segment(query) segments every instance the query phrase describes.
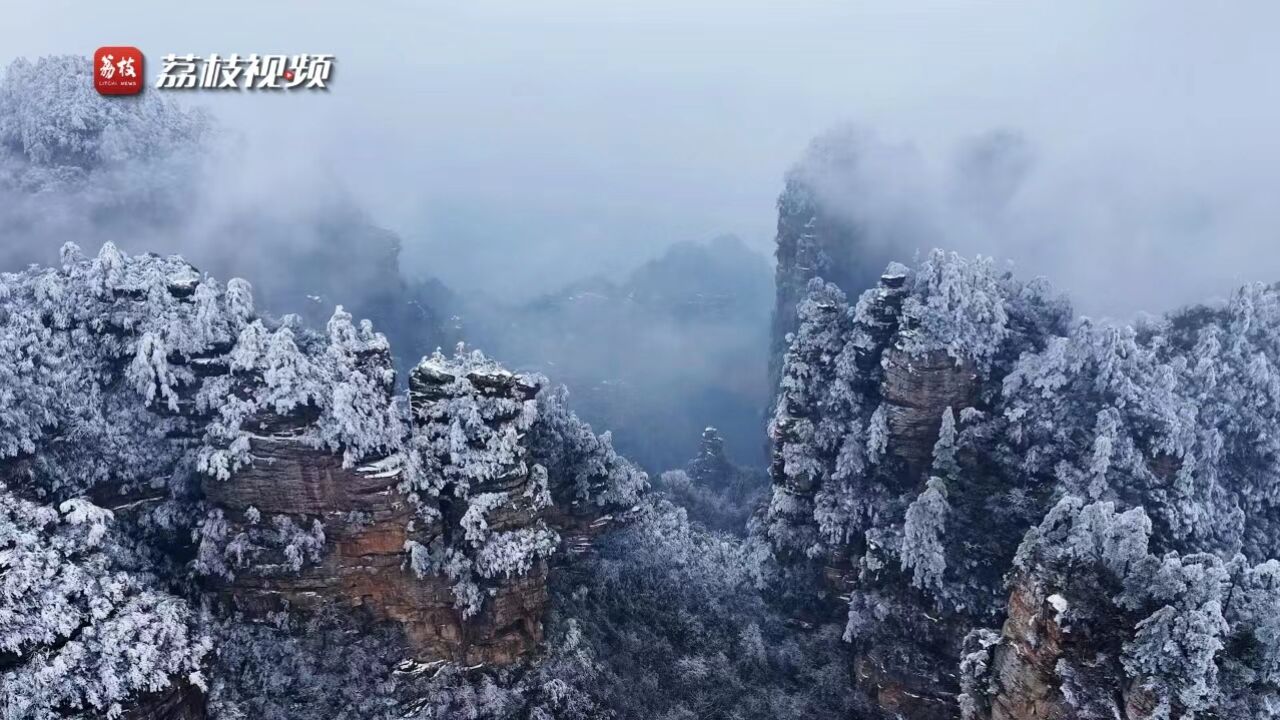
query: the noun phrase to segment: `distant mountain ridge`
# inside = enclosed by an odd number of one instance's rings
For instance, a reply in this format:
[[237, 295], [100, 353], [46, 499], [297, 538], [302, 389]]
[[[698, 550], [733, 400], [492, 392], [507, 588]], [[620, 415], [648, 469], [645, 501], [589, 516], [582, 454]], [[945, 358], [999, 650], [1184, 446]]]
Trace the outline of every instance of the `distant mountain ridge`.
[[679, 467], [693, 451], [704, 426], [719, 427], [736, 458], [760, 462], [759, 434], [768, 393], [765, 373], [771, 285], [767, 260], [728, 235], [705, 243], [679, 242], [617, 283], [602, 277], [590, 277], [518, 307], [474, 307], [466, 319], [468, 336], [513, 366], [545, 373], [570, 387], [572, 406], [595, 426], [611, 428], [620, 449], [651, 470]]

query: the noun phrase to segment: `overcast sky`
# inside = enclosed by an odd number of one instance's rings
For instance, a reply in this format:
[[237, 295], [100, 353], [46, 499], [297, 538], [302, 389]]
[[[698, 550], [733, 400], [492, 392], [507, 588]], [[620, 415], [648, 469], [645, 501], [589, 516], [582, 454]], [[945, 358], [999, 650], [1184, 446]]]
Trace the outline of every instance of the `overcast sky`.
[[[144, 50], [153, 76], [164, 53], [334, 53], [338, 62], [331, 91], [322, 95], [248, 93], [191, 95], [248, 136], [273, 192], [300, 193], [319, 177], [350, 185], [377, 220], [406, 238], [408, 265], [458, 285], [503, 293], [545, 290], [583, 271], [621, 272], [673, 242], [733, 233], [769, 253], [783, 174], [813, 136], [840, 122], [856, 121], [890, 143], [909, 143], [927, 165], [978, 133], [1001, 127], [1023, 134], [1033, 151], [1036, 172], [1013, 225], [1025, 240], [966, 241], [965, 249], [1008, 254], [1029, 271], [1044, 272], [1093, 310], [1123, 314], [1222, 293], [1241, 280], [1280, 279], [1278, 184], [1280, 180], [1280, 69], [1275, 42], [1280, 3], [1064, 2], [839, 3], [669, 0], [549, 2], [455, 2], [300, 3], [32, 2], [6, 8], [0, 28], [0, 61], [51, 53], [89, 53], [102, 44], [132, 44]], [[1045, 255], [1036, 243], [1071, 244]], [[1133, 291], [1113, 291], [1124, 278], [1133, 278]], [[1027, 232], [1051, 224], [1062, 232]]]

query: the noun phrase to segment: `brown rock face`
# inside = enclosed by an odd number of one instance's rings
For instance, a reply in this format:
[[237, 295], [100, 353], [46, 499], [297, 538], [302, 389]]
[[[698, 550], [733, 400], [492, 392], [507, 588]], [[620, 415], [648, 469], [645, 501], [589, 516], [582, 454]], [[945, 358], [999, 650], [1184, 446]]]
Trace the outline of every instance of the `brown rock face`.
[[997, 643], [989, 649], [990, 664], [970, 694], [974, 700], [972, 713], [965, 720], [1090, 720], [1101, 717], [1121, 717], [1127, 720], [1147, 720], [1157, 716], [1157, 699], [1138, 682], [1128, 679], [1120, 661], [1122, 642], [1130, 633], [1131, 619], [1105, 616], [1093, 624], [1063, 623], [1060, 609], [1068, 607], [1054, 588], [1041, 586], [1022, 574], [1013, 581], [1007, 616]]
[[325, 531], [320, 560], [297, 571], [282, 569], [285, 559], [264, 557], [261, 562], [236, 573], [233, 581], [218, 581], [220, 591], [239, 609], [253, 615], [286, 609], [307, 611], [331, 603], [368, 612], [371, 619], [394, 621], [402, 627], [418, 660], [447, 659], [468, 664], [510, 662], [537, 644], [542, 634], [541, 618], [546, 605], [545, 566], [500, 587], [479, 615], [464, 621], [446, 577], [417, 577], [406, 565], [405, 542], [412, 539], [425, 543], [442, 528], [423, 525], [407, 498], [397, 490], [398, 476], [343, 468], [340, 456], [313, 450], [287, 438], [266, 438], [253, 440], [254, 465], [226, 482], [210, 480], [204, 485], [209, 501], [223, 510], [231, 527], [249, 526], [249, 507], [264, 515], [286, 514], [303, 528], [318, 520]]
[[1011, 594], [1007, 618], [1002, 632], [1003, 640], [993, 651], [990, 719], [995, 720], [1058, 720], [1074, 717], [1072, 708], [1063, 698], [1055, 666], [1063, 656], [1064, 634], [1055, 619], [1055, 610], [1050, 606], [1042, 589], [1024, 579], [1016, 583]]
[[[296, 569], [283, 550], [264, 549], [249, 566], [235, 570], [233, 579], [215, 578], [210, 581], [218, 593], [240, 611], [256, 616], [286, 609], [308, 612], [330, 604], [360, 612], [374, 622], [393, 622], [402, 629], [414, 659], [423, 662], [443, 659], [466, 664], [506, 664], [533, 650], [541, 640], [547, 600], [547, 562], [539, 559], [527, 573], [483, 582], [484, 600], [478, 613], [467, 618], [456, 603], [451, 580], [441, 575], [419, 575], [409, 568], [407, 542], [426, 547], [441, 541], [459, 542], [461, 508], [451, 507], [452, 498], [429, 499], [435, 512], [424, 516], [400, 487], [400, 470], [376, 459], [352, 468], [343, 467], [341, 456], [308, 447], [287, 424], [269, 422], [278, 431], [251, 439], [253, 462], [226, 481], [205, 479], [204, 490], [209, 503], [221, 511], [229, 529], [227, 537], [285, 516], [297, 529], [322, 528], [322, 544]], [[509, 471], [472, 492], [506, 492], [510, 500], [484, 517], [491, 532], [532, 527], [540, 516], [527, 497], [530, 477], [522, 458], [515, 458]], [[469, 379], [482, 392], [530, 400], [539, 389], [510, 374], [492, 374]], [[452, 378], [427, 371], [415, 372], [411, 384], [414, 407], [446, 398]]]
[[888, 451], [906, 462], [905, 479], [913, 483], [927, 470], [932, 460], [933, 447], [938, 438], [941, 417], [947, 406], [957, 410], [974, 405], [977, 398], [978, 376], [968, 363], [959, 363], [945, 351], [935, 351], [919, 355], [911, 355], [898, 348], [889, 348], [883, 353], [881, 391], [889, 432]]
[[875, 647], [859, 654], [855, 664], [855, 680], [858, 687], [868, 694], [889, 717], [917, 720], [951, 720], [957, 717], [955, 694], [939, 687], [940, 683], [927, 677], [928, 670], [914, 672], [899, 665], [894, 658], [888, 658]]
[[[914, 356], [892, 345], [882, 350], [880, 394], [888, 429], [887, 453], [900, 462], [887, 464], [893, 476], [892, 484], [907, 490], [921, 487], [931, 464], [943, 412], [949, 407], [956, 410], [976, 404], [980, 378], [967, 363], [960, 363], [942, 350]], [[911, 658], [903, 658], [877, 647], [857, 647], [855, 683], [870, 695], [889, 716], [921, 720], [947, 720], [958, 716], [956, 701], [958, 686], [953, 670], [960, 638], [967, 632], [967, 628], [944, 617], [935, 621], [935, 637], [918, 637]], [[838, 577], [843, 581], [831, 587], [839, 592], [856, 583], [854, 567], [838, 560], [827, 567], [828, 582]], [[929, 613], [932, 609], [922, 606], [916, 612]]]

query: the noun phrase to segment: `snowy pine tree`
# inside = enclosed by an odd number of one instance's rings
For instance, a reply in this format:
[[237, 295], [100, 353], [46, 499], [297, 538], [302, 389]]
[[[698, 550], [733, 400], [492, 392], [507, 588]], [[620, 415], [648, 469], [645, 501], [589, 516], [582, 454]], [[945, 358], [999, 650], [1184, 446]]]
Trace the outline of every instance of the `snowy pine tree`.
[[136, 569], [138, 551], [116, 533], [112, 513], [79, 498], [65, 501], [57, 508], [25, 501], [0, 484], [0, 655], [6, 659], [0, 687], [0, 717], [11, 719], [56, 720], [70, 711], [89, 711], [113, 717], [140, 694], [158, 692], [179, 683], [205, 684], [201, 672], [212, 645], [196, 626], [196, 614], [186, 601], [167, 593], [154, 575]]

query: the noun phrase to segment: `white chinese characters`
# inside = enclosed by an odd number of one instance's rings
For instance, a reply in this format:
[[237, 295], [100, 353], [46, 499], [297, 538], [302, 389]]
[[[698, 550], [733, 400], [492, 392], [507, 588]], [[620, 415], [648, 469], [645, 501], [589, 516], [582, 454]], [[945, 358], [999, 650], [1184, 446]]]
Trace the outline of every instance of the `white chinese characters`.
[[117, 62], [112, 54], [108, 54], [101, 58], [102, 64], [99, 70], [99, 74], [104, 78], [109, 80], [113, 78], [118, 71], [122, 78], [135, 78], [137, 75], [134, 65], [135, 58], [131, 57], [125, 57]]
[[251, 54], [245, 57], [235, 53], [225, 57], [215, 53], [204, 58], [192, 54], [182, 55], [168, 54], [163, 59], [163, 66], [155, 87], [174, 89], [242, 89], [246, 90], [275, 89], [326, 89], [333, 67], [334, 56], [329, 54], [269, 55]]

